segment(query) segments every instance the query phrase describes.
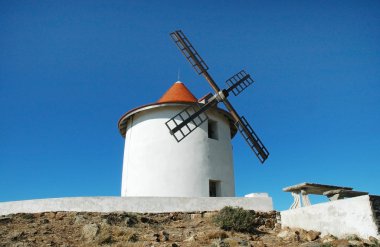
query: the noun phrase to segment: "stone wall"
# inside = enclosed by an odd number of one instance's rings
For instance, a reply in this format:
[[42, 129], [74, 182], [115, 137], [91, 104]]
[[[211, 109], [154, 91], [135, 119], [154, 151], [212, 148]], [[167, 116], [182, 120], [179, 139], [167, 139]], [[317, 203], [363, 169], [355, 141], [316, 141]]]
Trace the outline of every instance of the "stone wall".
[[[340, 200], [332, 201], [284, 211], [281, 212], [281, 223], [283, 227], [300, 228], [307, 230], [320, 231], [322, 235], [331, 234], [340, 238], [351, 234], [355, 234], [362, 238], [366, 238], [373, 237], [380, 238], [380, 235], [378, 230], [379, 222], [379, 210], [380, 196], [370, 196], [366, 195]], [[374, 206], [378, 209], [376, 212], [373, 210]]]
[[273, 210], [272, 197], [73, 197], [71, 198], [56, 198], [6, 202], [0, 202], [0, 215], [16, 213], [36, 213], [54, 211], [98, 212], [109, 212], [122, 211], [127, 212], [150, 213], [181, 212], [208, 211], [214, 211], [219, 210], [226, 206], [241, 207], [248, 210], [252, 210], [264, 212], [268, 212]]

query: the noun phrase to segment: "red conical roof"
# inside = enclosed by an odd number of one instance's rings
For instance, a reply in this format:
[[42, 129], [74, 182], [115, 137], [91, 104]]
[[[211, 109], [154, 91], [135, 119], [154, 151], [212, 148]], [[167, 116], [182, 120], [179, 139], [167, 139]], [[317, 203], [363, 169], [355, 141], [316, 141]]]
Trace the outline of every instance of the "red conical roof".
[[172, 85], [169, 89], [157, 102], [158, 103], [171, 102], [198, 102], [197, 98], [195, 97], [183, 83], [179, 81], [178, 81]]

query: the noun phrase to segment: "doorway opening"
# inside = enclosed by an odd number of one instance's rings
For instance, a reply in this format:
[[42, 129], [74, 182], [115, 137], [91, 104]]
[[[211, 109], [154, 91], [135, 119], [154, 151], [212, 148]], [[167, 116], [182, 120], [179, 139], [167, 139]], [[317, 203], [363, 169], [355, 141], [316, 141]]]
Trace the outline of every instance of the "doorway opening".
[[221, 196], [220, 185], [220, 181], [216, 180], [209, 180], [209, 196], [212, 197], [219, 197]]

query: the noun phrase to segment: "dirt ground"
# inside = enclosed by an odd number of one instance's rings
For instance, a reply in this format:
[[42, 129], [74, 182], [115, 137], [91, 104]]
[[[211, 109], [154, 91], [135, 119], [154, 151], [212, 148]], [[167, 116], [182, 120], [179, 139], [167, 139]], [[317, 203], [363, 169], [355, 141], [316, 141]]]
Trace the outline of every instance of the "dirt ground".
[[0, 246], [114, 246], [168, 246], [172, 247], [181, 246], [290, 246], [303, 246], [307, 247], [326, 246], [379, 246], [375, 239], [367, 240], [360, 239], [355, 236], [350, 236], [346, 239], [337, 239], [332, 236], [325, 236], [321, 238], [320, 233], [311, 231], [310, 232], [299, 229], [282, 229], [276, 221], [276, 212], [264, 213], [257, 213], [259, 225], [255, 233], [242, 233], [223, 230], [216, 226], [213, 219], [217, 212], [175, 213], [153, 214], [134, 214], [121, 212], [113, 213], [73, 212], [46, 212], [48, 213], [18, 214], [0, 216]]

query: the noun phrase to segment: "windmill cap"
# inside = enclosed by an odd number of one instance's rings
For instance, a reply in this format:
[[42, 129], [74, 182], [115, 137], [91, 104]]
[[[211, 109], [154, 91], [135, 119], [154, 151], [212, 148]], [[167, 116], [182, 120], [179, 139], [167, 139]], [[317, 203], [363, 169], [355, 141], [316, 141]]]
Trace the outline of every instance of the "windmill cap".
[[[178, 81], [173, 84], [157, 102], [145, 105], [132, 109], [126, 113], [119, 119], [118, 123], [118, 127], [121, 134], [124, 138], [127, 130], [127, 124], [129, 120], [137, 113], [139, 113], [153, 109], [170, 106], [178, 106], [185, 107], [190, 105], [199, 104], [206, 104], [205, 99], [212, 94], [207, 94], [207, 95], [198, 100], [182, 82]], [[216, 107], [212, 108], [224, 116], [228, 120], [231, 132], [231, 138], [233, 138], [237, 131], [234, 120], [229, 112], [223, 109]]]
[[172, 102], [192, 102], [194, 103], [199, 101], [197, 99], [190, 91], [182, 82], [178, 81], [171, 86], [157, 102], [157, 103]]

